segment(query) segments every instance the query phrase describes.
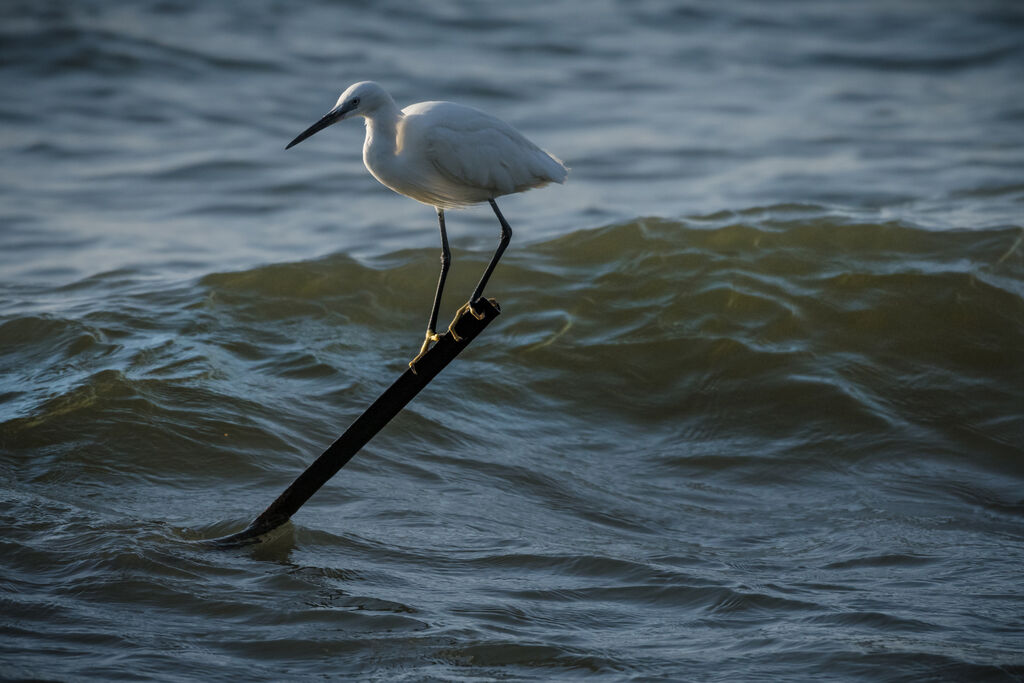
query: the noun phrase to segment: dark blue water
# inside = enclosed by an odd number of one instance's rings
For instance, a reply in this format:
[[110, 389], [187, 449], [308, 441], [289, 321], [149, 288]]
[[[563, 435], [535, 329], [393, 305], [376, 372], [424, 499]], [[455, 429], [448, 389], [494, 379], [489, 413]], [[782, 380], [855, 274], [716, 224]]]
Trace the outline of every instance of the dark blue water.
[[[388, 680], [1021, 680], [1024, 676], [1024, 221], [1024, 10], [1009, 2], [556, 3], [164, 2], [4, 3], [0, 20], [0, 677], [64, 680]], [[379, 80], [400, 103], [451, 98], [501, 116], [572, 167], [570, 183], [499, 200], [516, 234], [488, 290], [504, 311], [479, 339], [265, 545], [224, 551], [197, 542], [241, 530], [396, 377], [419, 347], [438, 271], [434, 211], [380, 187], [361, 166], [362, 127], [346, 121], [285, 153], [284, 145], [329, 108], [348, 83]], [[445, 323], [472, 290], [498, 234], [487, 206], [448, 214], [455, 261], [441, 315]]]

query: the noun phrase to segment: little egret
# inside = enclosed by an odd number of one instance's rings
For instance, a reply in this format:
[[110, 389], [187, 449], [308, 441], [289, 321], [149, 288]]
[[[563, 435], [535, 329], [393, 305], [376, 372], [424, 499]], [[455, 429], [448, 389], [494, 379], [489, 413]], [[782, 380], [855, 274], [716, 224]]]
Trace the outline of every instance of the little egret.
[[495, 202], [497, 197], [544, 186], [550, 182], [563, 183], [569, 172], [562, 162], [533, 144], [509, 124], [473, 108], [449, 102], [430, 101], [413, 104], [400, 110], [390, 95], [376, 82], [364, 81], [352, 85], [343, 92], [331, 110], [287, 145], [288, 149], [330, 125], [354, 116], [364, 116], [366, 128], [363, 156], [365, 166], [378, 181], [392, 190], [435, 208], [439, 224], [442, 250], [440, 274], [424, 342], [410, 365], [415, 371], [415, 364], [439, 337], [435, 330], [442, 293], [451, 260], [445, 225], [444, 210], [488, 201], [501, 226], [499, 244], [467, 304], [472, 312], [472, 304], [481, 297], [488, 280], [510, 240], [512, 231]]

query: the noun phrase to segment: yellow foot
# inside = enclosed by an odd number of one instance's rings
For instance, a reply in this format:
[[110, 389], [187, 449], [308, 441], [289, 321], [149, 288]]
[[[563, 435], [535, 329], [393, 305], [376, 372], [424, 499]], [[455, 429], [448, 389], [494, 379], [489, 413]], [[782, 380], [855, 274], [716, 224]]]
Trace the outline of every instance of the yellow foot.
[[[464, 314], [468, 313], [478, 320], [484, 320], [485, 313], [478, 313], [472, 306], [472, 302], [468, 302], [457, 310], [446, 333], [451, 335], [454, 341], [459, 342], [464, 339], [454, 329], [458, 321]], [[419, 361], [427, 352], [430, 348], [432, 343], [437, 341], [442, 337], [429, 328], [426, 333], [425, 339], [417, 356], [409, 362], [409, 366], [413, 374], [417, 374], [416, 369], [416, 365]], [[492, 305], [497, 306], [496, 299], [488, 299]]]
[[472, 302], [468, 302], [457, 310], [449, 326], [448, 331], [452, 336], [455, 341], [462, 341], [462, 337], [457, 334], [454, 328], [459, 319], [467, 312], [478, 320], [482, 320], [484, 317], [484, 313], [477, 313], [477, 311], [473, 309]]
[[409, 362], [409, 366], [414, 374], [416, 374], [416, 363], [426, 354], [430, 347], [431, 343], [439, 340], [441, 337], [432, 330], [427, 329], [424, 341], [418, 354]]

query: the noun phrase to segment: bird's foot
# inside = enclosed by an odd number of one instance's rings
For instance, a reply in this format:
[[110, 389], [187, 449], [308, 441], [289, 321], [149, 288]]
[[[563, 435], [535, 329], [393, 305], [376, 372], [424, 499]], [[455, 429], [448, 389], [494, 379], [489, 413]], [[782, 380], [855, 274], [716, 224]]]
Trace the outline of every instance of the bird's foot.
[[[473, 302], [471, 301], [466, 303], [457, 310], [448, 328], [447, 332], [455, 342], [461, 342], [464, 338], [456, 332], [455, 327], [462, 316], [468, 313], [478, 320], [483, 320], [486, 313], [478, 312], [473, 307]], [[432, 343], [438, 341], [442, 336], [428, 329], [423, 343], [419, 352], [416, 357], [409, 362], [410, 368], [414, 374], [417, 374], [416, 365], [431, 347]], [[497, 303], [495, 299], [489, 299], [492, 305], [496, 307]]]
[[482, 320], [484, 317], [484, 313], [479, 313], [473, 308], [472, 301], [469, 301], [457, 310], [448, 328], [448, 332], [456, 342], [462, 341], [462, 337], [455, 331], [455, 326], [462, 316], [467, 312], [478, 320]]
[[416, 364], [427, 352], [430, 348], [431, 344], [439, 340], [441, 337], [429, 328], [427, 331], [419, 353], [409, 362], [409, 366], [414, 374], [416, 374]]

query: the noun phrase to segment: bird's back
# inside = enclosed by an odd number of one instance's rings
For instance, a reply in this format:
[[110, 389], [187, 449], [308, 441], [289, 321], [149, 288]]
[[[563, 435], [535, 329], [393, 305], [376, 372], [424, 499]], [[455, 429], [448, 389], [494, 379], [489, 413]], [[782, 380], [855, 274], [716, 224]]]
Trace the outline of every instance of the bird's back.
[[427, 186], [423, 189], [428, 198], [419, 200], [447, 208], [480, 202], [500, 196], [543, 186], [551, 182], [565, 182], [568, 172], [563, 163], [535, 145], [506, 122], [471, 107], [449, 102], [421, 102], [405, 108], [397, 132], [397, 154], [407, 158], [418, 170], [419, 181]]

